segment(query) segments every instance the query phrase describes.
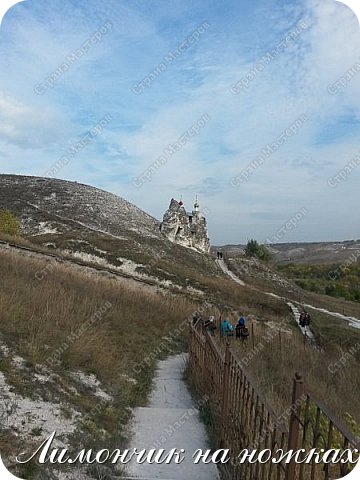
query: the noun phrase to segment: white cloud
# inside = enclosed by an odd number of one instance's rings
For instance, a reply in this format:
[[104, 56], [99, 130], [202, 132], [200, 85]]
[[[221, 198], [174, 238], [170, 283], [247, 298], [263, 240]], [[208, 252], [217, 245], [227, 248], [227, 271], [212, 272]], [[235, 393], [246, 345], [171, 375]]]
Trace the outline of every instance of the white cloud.
[[62, 141], [66, 138], [69, 133], [62, 115], [48, 108], [38, 109], [36, 106], [18, 101], [18, 100], [0, 93], [0, 141], [6, 144], [10, 144], [24, 148], [47, 149], [52, 145]]
[[[359, 59], [360, 31], [356, 18], [348, 8], [333, 0], [300, 0], [284, 5], [282, 1], [273, 12], [269, 12], [269, 0], [249, 3], [250, 16], [260, 20], [255, 31], [239, 8], [236, 14], [205, 9], [206, 2], [195, 2], [192, 12], [186, 13], [180, 1], [171, 9], [154, 7], [154, 11], [141, 10], [135, 1], [127, 8], [112, 0], [103, 5], [90, 1], [85, 7], [65, 1], [63, 8], [39, 1], [36, 7], [28, 5], [27, 16], [10, 20], [0, 50], [0, 68], [6, 68], [8, 75], [0, 80], [0, 144], [2, 169], [25, 173], [41, 174], [64, 153], [66, 146], [104, 115], [111, 112], [113, 120], [102, 136], [59, 173], [63, 177], [99, 185], [122, 195], [155, 216], [160, 217], [172, 196], [183, 194], [187, 203], [192, 201], [197, 189], [202, 204], [210, 209], [210, 227], [215, 243], [245, 241], [249, 236], [269, 234], [269, 219], [287, 219], [306, 203], [313, 207], [302, 227], [302, 238], [317, 239], [332, 231], [334, 237], [342, 238], [358, 220], [356, 210], [345, 215], [356, 196], [358, 175], [355, 171], [345, 189], [330, 190], [326, 183], [359, 149], [356, 123], [360, 116], [360, 76], [354, 77], [338, 95], [330, 95], [326, 89]], [[114, 23], [114, 31], [85, 58], [81, 59], [53, 90], [40, 97], [34, 95], [33, 87], [54, 69], [64, 57], [79, 46], [109, 15]], [[209, 20], [210, 29], [193, 49], [172, 65], [140, 96], [135, 96], [130, 88], [159, 63], [163, 55], [182, 40], [194, 25]], [[230, 86], [251, 70], [267, 49], [271, 50], [301, 18], [311, 22], [312, 27], [305, 31], [242, 92], [236, 96], [230, 93]], [[136, 190], [131, 181], [158, 158], [169, 143], [173, 142], [206, 112], [212, 119], [196, 137], [154, 174], [153, 181]], [[249, 182], [237, 189], [230, 187], [230, 180], [258, 156], [262, 149], [303, 113], [310, 119], [304, 127], [255, 171]], [[340, 119], [349, 122], [349, 127], [341, 125]]]

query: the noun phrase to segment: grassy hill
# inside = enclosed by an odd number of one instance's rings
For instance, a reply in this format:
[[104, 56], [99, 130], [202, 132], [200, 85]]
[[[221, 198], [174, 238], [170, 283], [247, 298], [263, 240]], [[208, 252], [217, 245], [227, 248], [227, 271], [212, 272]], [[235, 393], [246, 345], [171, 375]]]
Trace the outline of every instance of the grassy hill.
[[135, 206], [120, 197], [86, 185], [54, 179], [9, 175], [0, 175], [0, 208], [11, 211], [21, 222], [21, 235], [37, 245], [51, 248], [89, 262], [116, 269], [121, 272], [128, 273], [141, 279], [154, 279], [181, 287], [192, 286], [197, 287], [197, 275], [216, 276], [220, 274], [210, 256], [175, 244], [166, 239], [159, 230], [159, 222]]
[[[226, 255], [227, 264], [247, 285], [239, 285], [224, 274], [211, 256], [173, 244], [163, 237], [157, 227], [157, 221], [123, 199], [83, 185], [56, 180], [0, 175], [0, 208], [10, 209], [21, 221], [21, 239], [0, 235], [0, 370], [1, 411], [0, 449], [7, 464], [22, 478], [37, 478], [38, 467], [33, 463], [22, 469], [14, 466], [14, 454], [24, 450], [31, 451], [54, 430], [58, 431], [58, 445], [70, 446], [75, 451], [85, 448], [121, 448], [127, 445], [127, 428], [133, 407], [146, 403], [157, 360], [187, 348], [187, 326], [195, 311], [235, 321], [242, 313], [254, 327], [255, 345], [259, 345], [267, 331], [276, 331], [275, 339], [253, 357], [251, 341], [239, 353], [253, 359], [247, 366], [279, 415], [290, 401], [292, 379], [296, 369], [303, 374], [306, 382], [316, 390], [317, 396], [348, 424], [360, 422], [357, 399], [360, 382], [358, 365], [360, 349], [349, 355], [360, 341], [360, 332], [343, 321], [318, 311], [314, 312], [312, 324], [320, 350], [304, 350], [303, 339], [287, 304], [287, 299], [300, 303], [305, 302], [360, 318], [360, 304], [306, 291], [265, 264], [236, 255]], [[346, 358], [346, 369], [340, 368], [333, 375], [328, 367]], [[87, 469], [85, 478], [104, 478], [105, 473]], [[79, 467], [78, 478], [85, 472]]]
[[[183, 350], [187, 329], [187, 321], [198, 306], [186, 298], [160, 294], [153, 288], [140, 288], [132, 283], [103, 278], [59, 265], [41, 282], [33, 275], [45, 267], [47, 262], [10, 252], [0, 252], [0, 351], [1, 419], [0, 450], [7, 463], [14, 466], [14, 456], [22, 451], [29, 451], [56, 429], [59, 441], [79, 452], [81, 448], [120, 448], [125, 446], [126, 428], [133, 407], [145, 402], [151, 383], [156, 360], [171, 353]], [[33, 463], [15, 471], [22, 478], [35, 478], [37, 467]]]

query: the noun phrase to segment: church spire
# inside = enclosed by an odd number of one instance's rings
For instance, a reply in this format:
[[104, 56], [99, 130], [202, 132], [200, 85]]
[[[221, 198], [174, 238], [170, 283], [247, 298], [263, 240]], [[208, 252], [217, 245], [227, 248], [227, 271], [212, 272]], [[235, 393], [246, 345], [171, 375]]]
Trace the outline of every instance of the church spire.
[[196, 193], [196, 198], [194, 206], [194, 212], [199, 212], [200, 210], [200, 206], [198, 200], [198, 196]]

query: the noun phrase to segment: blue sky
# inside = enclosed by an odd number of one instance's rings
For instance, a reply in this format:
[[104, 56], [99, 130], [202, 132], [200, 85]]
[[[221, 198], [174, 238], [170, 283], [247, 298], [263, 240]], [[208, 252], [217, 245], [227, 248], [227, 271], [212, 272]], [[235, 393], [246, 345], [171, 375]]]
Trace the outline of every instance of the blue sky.
[[[106, 115], [112, 119], [97, 136], [56, 173], [56, 177], [90, 184], [118, 194], [160, 219], [172, 197], [183, 199], [190, 210], [196, 193], [200, 195], [201, 207], [206, 208], [212, 244], [243, 243], [250, 237], [263, 241], [272, 236], [303, 207], [309, 212], [291, 229], [287, 229], [282, 241], [315, 241], [359, 238], [359, 192], [360, 168], [353, 168], [346, 180], [331, 188], [327, 182], [360, 152], [360, 73], [356, 73], [332, 96], [327, 89], [360, 60], [360, 25], [351, 10], [334, 0], [196, 0], [135, 0], [131, 1], [105, 0], [100, 3], [92, 0], [28, 0], [14, 6], [6, 15], [0, 29], [0, 172], [43, 176], [75, 144]], [[303, 114], [308, 120], [255, 170], [247, 182], [234, 187], [231, 183], [262, 151]], [[211, 119], [140, 187], [133, 184], [162, 154], [166, 148], [194, 125], [205, 114]], [[40, 95], [33, 90], [62, 65], [64, 60], [102, 29], [105, 33], [48, 88]], [[301, 32], [236, 95], [230, 90], [292, 31]], [[196, 30], [196, 39], [137, 95], [133, 88], [152, 73], [169, 52], [173, 52]], [[300, 22], [305, 22], [307, 28], [299, 29]]]

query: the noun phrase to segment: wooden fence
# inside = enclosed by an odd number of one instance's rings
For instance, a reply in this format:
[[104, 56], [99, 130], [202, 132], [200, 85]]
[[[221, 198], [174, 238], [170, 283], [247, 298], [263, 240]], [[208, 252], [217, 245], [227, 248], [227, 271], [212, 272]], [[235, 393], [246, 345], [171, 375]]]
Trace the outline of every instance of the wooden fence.
[[232, 480], [337, 480], [348, 474], [354, 466], [348, 463], [330, 464], [326, 465], [313, 462], [298, 464], [293, 459], [291, 463], [257, 462], [253, 464], [248, 462], [240, 463], [237, 457], [243, 449], [271, 450], [276, 458], [275, 452], [279, 449], [286, 451], [304, 449], [308, 452], [312, 448], [328, 450], [333, 449], [360, 449], [356, 441], [341, 422], [333, 417], [322, 404], [306, 391], [302, 379], [298, 376], [294, 378], [292, 405], [280, 416], [276, 415], [251, 377], [244, 369], [236, 354], [227, 342], [225, 353], [220, 349], [218, 344], [208, 331], [204, 330], [199, 323], [190, 327], [189, 352], [189, 373], [198, 393], [208, 395], [213, 435], [217, 443], [216, 447], [230, 449], [232, 456], [231, 461], [221, 467], [224, 478]]

